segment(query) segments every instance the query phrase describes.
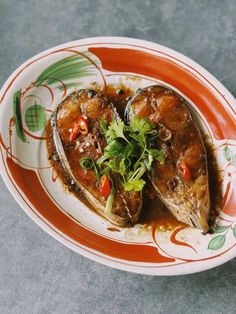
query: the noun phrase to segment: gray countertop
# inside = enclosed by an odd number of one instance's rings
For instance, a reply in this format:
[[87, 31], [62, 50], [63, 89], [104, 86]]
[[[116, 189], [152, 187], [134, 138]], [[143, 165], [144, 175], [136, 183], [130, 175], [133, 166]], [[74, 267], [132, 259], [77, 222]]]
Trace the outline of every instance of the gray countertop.
[[[28, 217], [14, 200], [0, 178], [0, 312], [2, 313], [155, 313], [235, 313], [236, 275], [236, 259], [209, 271], [192, 275], [175, 277], [156, 277], [132, 274], [112, 269], [91, 261], [73, 252], [52, 238], [41, 229]], [[133, 37], [153, 41], [174, 49], [197, 61], [214, 75], [236, 96], [236, 1], [210, 1], [183, 0], [179, 1], [123, 0], [118, 1], [104, 0], [100, 1], [84, 0], [59, 1], [49, 0], [0, 0], [0, 84], [1, 86], [14, 69], [36, 53], [64, 42], [87, 37], [112, 35]]]

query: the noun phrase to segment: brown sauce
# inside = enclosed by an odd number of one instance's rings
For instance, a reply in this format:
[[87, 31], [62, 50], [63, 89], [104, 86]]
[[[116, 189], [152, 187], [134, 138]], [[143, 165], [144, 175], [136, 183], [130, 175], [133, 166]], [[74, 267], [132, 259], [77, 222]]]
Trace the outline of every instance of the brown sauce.
[[[149, 230], [151, 226], [160, 231], [164, 231], [176, 229], [178, 227], [186, 226], [185, 224], [177, 220], [161, 201], [157, 197], [155, 192], [152, 187], [151, 184], [147, 183], [144, 190], [143, 197], [143, 206], [139, 220], [137, 223], [141, 224], [143, 228]], [[93, 211], [92, 207], [80, 191], [75, 186], [71, 186], [69, 182], [69, 178], [66, 176], [56, 152], [52, 136], [51, 126], [49, 121], [46, 127], [48, 158], [54, 170], [54, 180], [58, 178], [62, 181], [65, 189], [72, 193], [85, 205]], [[222, 196], [221, 185], [221, 179], [218, 172], [216, 161], [212, 152], [210, 145], [205, 143], [208, 159], [209, 180], [212, 211], [210, 222], [211, 225], [217, 215], [215, 209], [220, 205]], [[134, 93], [132, 90], [122, 85], [115, 87], [108, 85], [105, 94], [111, 100], [121, 117], [124, 115], [124, 112], [127, 101]], [[119, 228], [109, 227], [107, 229], [112, 232], [119, 232]]]
[[206, 139], [204, 139], [206, 151], [207, 151], [208, 166], [209, 180], [209, 188], [211, 204], [211, 210], [209, 224], [211, 226], [213, 225], [219, 213], [216, 208], [220, 208], [222, 203], [222, 183], [223, 179], [221, 174], [218, 168], [217, 162], [213, 152], [214, 150], [212, 146], [208, 143]]

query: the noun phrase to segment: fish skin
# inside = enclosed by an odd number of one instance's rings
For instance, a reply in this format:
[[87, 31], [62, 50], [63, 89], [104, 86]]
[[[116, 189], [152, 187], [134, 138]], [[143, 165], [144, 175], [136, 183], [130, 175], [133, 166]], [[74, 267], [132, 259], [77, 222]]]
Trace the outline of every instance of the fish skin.
[[[197, 124], [189, 110], [187, 102], [178, 94], [169, 88], [159, 85], [153, 85], [138, 91], [128, 102], [125, 115], [127, 120], [131, 121], [133, 116], [146, 117], [152, 115], [160, 136], [164, 130], [166, 134], [172, 137], [165, 141], [157, 139], [156, 144], [156, 148], [162, 148], [165, 154], [165, 162], [162, 164], [156, 161], [148, 175], [151, 182], [160, 198], [179, 221], [207, 232], [209, 228], [208, 222], [210, 213], [210, 202], [208, 176], [207, 156], [203, 140]], [[192, 180], [184, 181], [178, 169], [179, 160], [183, 160], [189, 168]]]
[[[102, 153], [94, 146], [98, 141], [101, 151], [106, 145], [106, 141], [99, 128], [100, 124], [100, 118], [105, 115], [108, 123], [117, 114], [108, 100], [102, 93], [98, 93], [92, 90], [79, 90], [69, 95], [56, 109], [52, 115], [51, 120], [51, 125], [55, 147], [65, 172], [82, 192], [94, 209], [112, 223], [119, 226], [126, 226], [130, 224], [134, 224], [138, 219], [141, 211], [142, 203], [142, 192], [126, 192], [118, 186], [117, 179], [115, 176], [111, 177], [116, 188], [112, 211], [111, 213], [105, 213], [106, 199], [99, 194], [97, 179], [93, 170], [86, 170], [80, 167], [79, 158], [86, 156], [92, 157], [96, 160], [101, 157]], [[70, 127], [80, 114], [84, 115], [88, 118], [89, 128], [89, 135], [84, 135], [80, 134], [77, 139], [80, 143], [90, 143], [89, 146], [83, 145], [83, 149], [80, 153], [69, 141], [70, 131]], [[89, 136], [90, 142], [87, 141]]]

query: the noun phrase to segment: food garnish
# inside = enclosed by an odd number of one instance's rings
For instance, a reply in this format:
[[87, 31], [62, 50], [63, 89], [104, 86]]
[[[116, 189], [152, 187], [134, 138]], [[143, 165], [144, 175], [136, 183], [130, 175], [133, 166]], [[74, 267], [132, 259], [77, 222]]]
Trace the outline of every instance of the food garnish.
[[185, 181], [190, 181], [191, 179], [191, 174], [189, 168], [183, 159], [181, 159], [178, 165], [178, 169], [182, 177]]
[[[128, 127], [121, 119], [113, 119], [109, 125], [106, 123], [104, 118], [101, 119], [100, 124], [107, 142], [103, 155], [95, 162], [90, 158], [86, 157], [80, 158], [80, 164], [83, 168], [90, 167], [89, 169], [94, 168], [95, 163], [97, 166], [98, 172], [102, 175], [99, 187], [100, 192], [103, 196], [107, 196], [107, 189], [105, 189], [105, 193], [101, 192], [101, 184], [106, 177], [106, 182], [109, 182], [107, 174], [118, 174], [120, 182], [125, 191], [140, 191], [144, 188], [146, 181], [142, 178], [146, 172], [151, 170], [151, 166], [154, 160], [163, 163], [164, 161], [164, 152], [155, 148], [155, 140], [158, 135], [154, 126], [150, 123], [149, 119], [143, 119], [136, 116]], [[108, 184], [102, 184], [102, 186], [108, 186]]]
[[109, 179], [108, 175], [104, 174], [101, 178], [99, 184], [99, 190], [101, 195], [105, 197], [108, 197], [109, 193], [110, 195], [111, 188]]
[[70, 141], [74, 141], [78, 135], [80, 133], [84, 135], [87, 135], [89, 131], [88, 123], [86, 117], [80, 115], [74, 124], [70, 135]]

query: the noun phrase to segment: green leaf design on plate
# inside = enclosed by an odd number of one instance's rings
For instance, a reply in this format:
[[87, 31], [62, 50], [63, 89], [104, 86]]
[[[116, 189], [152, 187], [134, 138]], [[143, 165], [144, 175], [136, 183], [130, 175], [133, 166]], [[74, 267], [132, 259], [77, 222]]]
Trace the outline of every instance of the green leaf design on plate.
[[35, 104], [31, 106], [26, 110], [25, 115], [25, 121], [27, 126], [30, 131], [35, 132], [39, 131], [40, 130], [45, 127], [46, 121], [46, 116], [45, 109], [43, 106], [36, 103]]
[[227, 145], [224, 149], [224, 156], [227, 161], [231, 162], [233, 159], [233, 154], [231, 150]]
[[221, 233], [227, 230], [228, 228], [228, 226], [220, 226], [216, 225], [218, 226], [213, 227], [213, 229], [212, 229], [214, 233]]
[[233, 230], [234, 237], [236, 238], [236, 225], [235, 223]]
[[89, 71], [92, 67], [92, 65], [90, 61], [82, 55], [78, 55], [77, 54], [64, 58], [58, 61], [47, 68], [40, 74], [35, 83], [36, 87], [44, 83], [50, 85], [67, 80], [75, 79], [79, 77], [83, 77], [93, 73]]
[[213, 250], [219, 250], [224, 244], [226, 239], [225, 235], [219, 235], [215, 237], [209, 242], [208, 249]]
[[23, 129], [22, 118], [20, 103], [20, 101], [21, 89], [15, 92], [13, 96], [13, 112], [14, 120], [15, 124], [16, 132], [18, 136], [21, 140], [22, 142], [26, 142], [26, 137]]
[[236, 155], [234, 155], [233, 158], [232, 162], [232, 166], [236, 167]]
[[81, 86], [81, 82], [72, 82], [70, 83], [64, 84], [64, 85], [60, 85], [56, 87], [58, 90], [63, 91], [64, 87], [65, 84], [66, 88], [68, 89], [73, 88], [79, 88]]

